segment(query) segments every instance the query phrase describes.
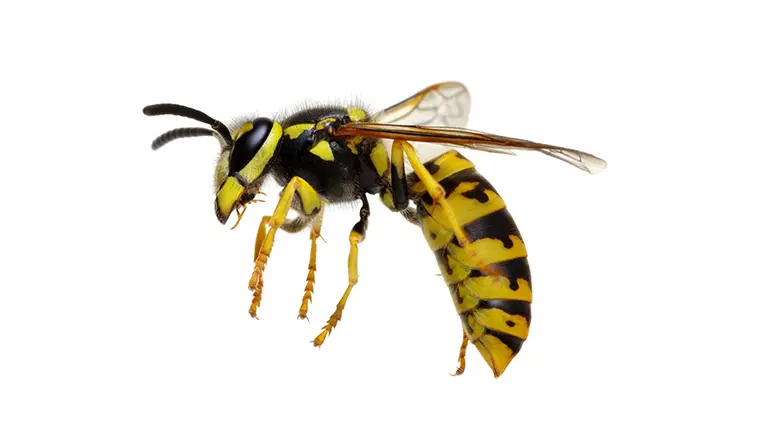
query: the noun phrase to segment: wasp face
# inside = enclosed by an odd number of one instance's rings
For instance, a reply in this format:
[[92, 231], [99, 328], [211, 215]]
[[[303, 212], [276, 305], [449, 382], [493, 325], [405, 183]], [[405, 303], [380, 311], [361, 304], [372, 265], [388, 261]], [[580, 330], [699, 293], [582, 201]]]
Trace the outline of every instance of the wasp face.
[[225, 224], [232, 212], [253, 199], [273, 162], [282, 138], [282, 128], [280, 124], [266, 118], [258, 118], [245, 124], [236, 132], [233, 138], [233, 143], [230, 149], [224, 148], [219, 159], [216, 170], [215, 181], [217, 192], [215, 204], [215, 209], [217, 217], [221, 223]]

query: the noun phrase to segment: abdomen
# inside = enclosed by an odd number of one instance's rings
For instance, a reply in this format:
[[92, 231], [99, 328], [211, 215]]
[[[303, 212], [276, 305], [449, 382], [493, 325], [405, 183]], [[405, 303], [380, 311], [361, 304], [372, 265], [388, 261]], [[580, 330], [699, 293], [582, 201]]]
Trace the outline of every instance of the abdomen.
[[417, 179], [410, 183], [410, 193], [417, 206], [418, 220], [425, 237], [438, 261], [443, 277], [449, 288], [465, 332], [498, 378], [520, 349], [527, 336], [531, 317], [530, 307], [532, 299], [531, 281], [526, 249], [519, 232], [503, 200], [488, 181], [475, 170], [473, 164], [456, 151], [450, 151], [424, 165], [446, 191], [447, 201], [470, 240], [467, 249], [459, 246], [445, 219], [442, 208], [435, 204]]

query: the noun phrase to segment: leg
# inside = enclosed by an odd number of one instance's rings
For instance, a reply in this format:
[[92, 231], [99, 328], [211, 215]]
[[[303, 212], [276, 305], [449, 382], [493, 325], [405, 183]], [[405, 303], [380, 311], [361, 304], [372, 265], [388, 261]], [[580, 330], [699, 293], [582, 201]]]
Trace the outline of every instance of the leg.
[[395, 148], [402, 148], [416, 175], [424, 185], [427, 191], [435, 203], [439, 205], [445, 213], [449, 225], [447, 227], [452, 230], [460, 246], [465, 247], [468, 243], [468, 239], [465, 233], [459, 224], [453, 210], [447, 202], [444, 188], [438, 183], [419, 160], [414, 148], [409, 142], [394, 140], [392, 152], [394, 153]]
[[[299, 177], [294, 177], [286, 186], [272, 216], [267, 216], [262, 219], [257, 237], [254, 259], [254, 268], [252, 276], [249, 282], [249, 288], [254, 291], [254, 296], [250, 311], [252, 317], [257, 318], [257, 309], [260, 303], [263, 286], [263, 272], [273, 246], [276, 229], [286, 224], [286, 217], [296, 192], [301, 200], [301, 208], [304, 216], [314, 217], [321, 209], [322, 203], [318, 194], [306, 181]], [[269, 229], [265, 231], [268, 223]]]
[[308, 272], [304, 294], [298, 315], [298, 319], [307, 319], [308, 305], [312, 298], [312, 294], [314, 290], [316, 266], [316, 249], [317, 251], [316, 241], [320, 234], [324, 211], [324, 204], [317, 215], [312, 221], [312, 227], [310, 235], [311, 243], [310, 258], [308, 268]]
[[369, 205], [366, 197], [362, 194], [361, 198], [363, 203], [360, 213], [360, 221], [356, 223], [351, 232], [349, 237], [350, 245], [350, 251], [348, 259], [348, 272], [349, 284], [337, 306], [336, 310], [331, 316], [323, 328], [321, 333], [314, 339], [313, 344], [318, 347], [322, 345], [326, 338], [341, 319], [343, 310], [353, 287], [357, 284], [358, 278], [357, 264], [358, 250], [358, 245], [364, 238], [367, 227], [369, 214], [370, 214]]
[[[253, 299], [249, 311], [250, 316], [257, 319], [257, 308], [259, 307], [262, 295], [263, 285], [263, 280], [261, 276], [254, 283], [255, 269], [254, 272], [249, 283], [249, 289], [254, 292], [253, 295]], [[258, 261], [259, 250], [261, 249], [266, 232], [265, 227], [271, 220], [271, 216], [264, 216], [259, 226], [254, 251], [254, 263]]]
[[[236, 223], [231, 227], [231, 230], [234, 230], [239, 224], [249, 204], [257, 203], [260, 202], [264, 202], [264, 200], [258, 199], [251, 199], [246, 205], [242, 206], [242, 210], [238, 207], [235, 211], [236, 211], [237, 219]], [[256, 195], [264, 195], [266, 194], [259, 191], [256, 191]]]
[[491, 276], [497, 276], [497, 270], [487, 265], [469, 242], [469, 239], [462, 227], [459, 223], [455, 213], [449, 203], [444, 189], [428, 171], [420, 161], [414, 149], [410, 143], [400, 140], [394, 140], [392, 151], [394, 153], [395, 148], [402, 148], [416, 175], [423, 184], [435, 204], [439, 205], [444, 213], [448, 224], [446, 227], [450, 229], [454, 235], [460, 247], [465, 248], [468, 256], [471, 260], [475, 262], [475, 267], [481, 268], [482, 271]]
[[392, 145], [391, 161], [390, 168], [386, 174], [386, 181], [390, 185], [387, 185], [381, 194], [381, 198], [385, 206], [394, 211], [402, 211], [408, 209], [409, 200], [407, 183], [405, 174], [404, 155], [402, 145]]
[[459, 365], [456, 371], [452, 376], [458, 376], [462, 374], [465, 370], [466, 363], [465, 362], [465, 356], [468, 343], [468, 336], [462, 328], [463, 338], [462, 343], [460, 348], [458, 362], [459, 360]]
[[[255, 284], [252, 278], [249, 284], [249, 289], [254, 292], [252, 302], [249, 311], [250, 315], [258, 320], [257, 309], [261, 301], [263, 286], [263, 279], [261, 276]], [[300, 215], [296, 218], [285, 222], [280, 228], [289, 232], [296, 232], [302, 230], [312, 219]], [[254, 252], [254, 262], [256, 262], [266, 234], [266, 226], [270, 221], [272, 217], [268, 216], [264, 216], [259, 226]]]

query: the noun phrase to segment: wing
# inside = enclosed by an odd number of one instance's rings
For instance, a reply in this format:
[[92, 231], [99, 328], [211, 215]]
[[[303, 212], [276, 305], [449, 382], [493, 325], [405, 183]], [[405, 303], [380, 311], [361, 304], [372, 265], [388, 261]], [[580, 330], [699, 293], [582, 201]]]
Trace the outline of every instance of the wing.
[[430, 126], [406, 125], [364, 122], [351, 122], [338, 127], [333, 133], [337, 136], [357, 136], [373, 138], [435, 143], [445, 146], [464, 148], [494, 153], [514, 154], [513, 150], [522, 150], [537, 151], [566, 162], [580, 169], [593, 174], [599, 173], [606, 168], [606, 162], [596, 156], [583, 152], [571, 149], [537, 143], [526, 140], [501, 136], [462, 128]]
[[443, 82], [426, 88], [403, 101], [373, 115], [370, 120], [371, 122], [393, 124], [404, 124], [428, 126], [438, 126], [461, 127], [466, 126], [470, 109], [470, 97], [467, 89], [463, 84], [456, 82]]

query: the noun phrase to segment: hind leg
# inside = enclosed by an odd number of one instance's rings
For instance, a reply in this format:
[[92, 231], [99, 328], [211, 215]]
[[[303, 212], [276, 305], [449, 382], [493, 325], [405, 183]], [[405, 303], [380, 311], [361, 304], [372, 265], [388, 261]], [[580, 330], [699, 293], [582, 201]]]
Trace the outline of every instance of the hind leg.
[[463, 337], [458, 359], [459, 365], [455, 373], [451, 376], [458, 376], [462, 374], [465, 370], [466, 363], [465, 361], [465, 357], [469, 339], [467, 334], [462, 328]]
[[[441, 208], [447, 224], [445, 227], [452, 232], [460, 247], [464, 248], [469, 259], [474, 262], [473, 265], [491, 275], [497, 274], [495, 270], [488, 266], [471, 243], [448, 200], [445, 190], [427, 169], [419, 159], [412, 145], [408, 141], [395, 140], [393, 143], [392, 154], [396, 151], [403, 151], [413, 169], [415, 174], [423, 185], [435, 204]], [[392, 179], [394, 182], [397, 178], [393, 176]]]

